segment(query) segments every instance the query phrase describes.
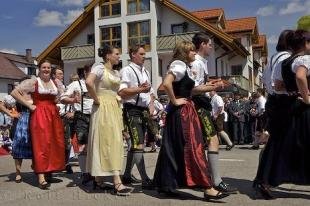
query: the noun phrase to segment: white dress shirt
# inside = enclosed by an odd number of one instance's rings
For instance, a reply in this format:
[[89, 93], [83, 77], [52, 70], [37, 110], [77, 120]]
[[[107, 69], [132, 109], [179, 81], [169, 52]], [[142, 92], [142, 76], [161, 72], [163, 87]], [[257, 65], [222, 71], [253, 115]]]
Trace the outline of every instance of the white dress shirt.
[[204, 84], [204, 80], [205, 74], [208, 75], [208, 68], [207, 63], [208, 61], [204, 58], [197, 54], [195, 56], [195, 62], [194, 60], [191, 64], [192, 68], [191, 67], [192, 72], [196, 73], [195, 78], [195, 86], [201, 85]]
[[[82, 90], [81, 92], [81, 87], [82, 85], [82, 89], [84, 93], [88, 92], [84, 79], [82, 79], [81, 81], [80, 79], [81, 86], [78, 81], [75, 81], [68, 85], [66, 91], [62, 94], [60, 98], [61, 100], [65, 98], [71, 97], [76, 93], [78, 92], [81, 96]], [[93, 99], [83, 96], [83, 113], [86, 114], [91, 114], [93, 102]], [[76, 111], [81, 111], [81, 104], [79, 103], [74, 103], [73, 106], [73, 110]], [[81, 99], [82, 101], [82, 98]]]
[[[149, 72], [144, 68], [146, 67], [142, 67], [132, 62], [129, 65], [121, 69], [120, 73], [121, 77], [121, 82], [120, 86], [119, 91], [126, 88], [138, 87], [140, 81], [140, 85], [146, 82], [150, 83], [151, 84], [150, 76]], [[150, 92], [146, 93], [140, 93], [139, 98], [137, 105], [137, 106], [144, 107], [148, 107], [149, 104], [151, 100], [150, 94], [154, 94], [154, 90], [151, 86], [151, 88]], [[123, 103], [129, 103], [135, 105], [136, 105], [136, 101], [138, 96], [138, 94], [137, 94], [128, 99], [123, 99]], [[138, 81], [139, 78], [139, 83]]]

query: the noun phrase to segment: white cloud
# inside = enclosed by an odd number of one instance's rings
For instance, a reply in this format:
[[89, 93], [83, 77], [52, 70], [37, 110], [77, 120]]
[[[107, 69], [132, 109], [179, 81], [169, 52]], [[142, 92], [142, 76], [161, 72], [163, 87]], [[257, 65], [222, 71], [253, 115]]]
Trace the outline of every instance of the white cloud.
[[262, 16], [269, 16], [275, 13], [275, 9], [272, 5], [268, 5], [270, 6], [267, 6], [259, 8], [257, 12], [256, 13], [257, 15]]
[[278, 37], [275, 35], [271, 35], [267, 40], [268, 43], [271, 44], [277, 44], [278, 40]]
[[41, 9], [43, 10], [40, 10], [38, 15], [35, 17], [34, 22], [35, 25], [40, 27], [51, 26], [63, 26], [62, 19], [63, 14], [57, 11], [48, 11], [45, 9]]
[[66, 26], [67, 25], [72, 23], [83, 11], [82, 9], [77, 9], [79, 10], [71, 10], [67, 11], [67, 15], [65, 17], [64, 15], [63, 22]]
[[305, 7], [309, 4], [310, 0], [305, 1], [304, 3], [299, 1], [294, 1], [287, 4], [285, 8], [281, 8], [279, 12], [280, 15], [285, 15], [301, 12], [305, 11], [309, 8], [307, 7]]
[[57, 0], [59, 1], [58, 3], [63, 6], [83, 6], [84, 4], [84, 0]]
[[72, 10], [68, 10], [66, 14], [56, 11], [48, 11], [45, 9], [41, 10], [40, 10], [38, 15], [36, 16], [34, 20], [34, 24], [39, 27], [58, 26], [64, 26], [72, 23], [83, 11], [82, 9]]
[[12, 49], [2, 48], [4, 49], [0, 49], [0, 52], [6, 53], [17, 54], [18, 54], [17, 51], [16, 51]]

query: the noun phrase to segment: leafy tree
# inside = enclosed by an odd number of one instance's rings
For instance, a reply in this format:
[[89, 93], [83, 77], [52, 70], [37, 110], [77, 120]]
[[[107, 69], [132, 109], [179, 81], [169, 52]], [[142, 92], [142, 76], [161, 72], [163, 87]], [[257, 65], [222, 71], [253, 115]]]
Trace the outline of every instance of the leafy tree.
[[305, 30], [310, 31], [310, 15], [304, 15], [306, 16], [302, 16], [297, 22], [297, 29], [301, 29]]

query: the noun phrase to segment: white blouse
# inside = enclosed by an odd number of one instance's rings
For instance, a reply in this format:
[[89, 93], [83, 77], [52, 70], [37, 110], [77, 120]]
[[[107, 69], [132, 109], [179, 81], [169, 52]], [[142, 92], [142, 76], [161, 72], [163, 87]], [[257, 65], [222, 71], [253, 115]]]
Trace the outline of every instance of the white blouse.
[[[43, 85], [42, 81], [38, 76], [37, 78], [29, 79], [27, 79], [22, 82], [18, 85], [16, 87], [17, 89], [22, 91], [26, 93], [33, 93], [35, 90], [35, 85], [37, 81], [38, 83], [38, 93], [42, 94], [46, 94], [57, 95], [63, 92], [62, 85], [62, 83], [58, 80], [50, 80], [50, 82], [52, 86], [52, 88], [45, 88]], [[55, 81], [55, 83], [53, 82]], [[54, 84], [56, 83], [56, 85]]]
[[168, 73], [170, 72], [175, 76], [175, 80], [173, 81], [180, 81], [185, 75], [187, 71], [188, 76], [194, 81], [195, 81], [196, 77], [197, 73], [196, 75], [195, 71], [191, 71], [191, 70], [185, 63], [185, 62], [178, 60], [176, 60], [172, 62], [169, 67]]
[[302, 55], [304, 56], [300, 56], [296, 58], [292, 64], [292, 70], [295, 74], [296, 72], [298, 67], [303, 66], [307, 69], [308, 73], [307, 71], [307, 76], [310, 76], [310, 55]]

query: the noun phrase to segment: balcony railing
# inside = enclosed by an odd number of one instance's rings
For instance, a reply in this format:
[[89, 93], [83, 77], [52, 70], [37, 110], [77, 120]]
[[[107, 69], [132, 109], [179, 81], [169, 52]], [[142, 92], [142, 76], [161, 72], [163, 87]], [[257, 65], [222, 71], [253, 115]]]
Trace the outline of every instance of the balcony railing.
[[157, 36], [157, 51], [170, 51], [174, 49], [177, 42], [180, 41], [186, 40], [187, 41], [192, 41], [192, 38], [196, 32], [189, 32], [187, 33], [181, 33], [177, 34], [163, 35]]
[[95, 55], [94, 50], [94, 45], [82, 45], [78, 46], [73, 46], [65, 47], [61, 47], [61, 59], [64, 60], [70, 60], [88, 58], [94, 58]]
[[243, 89], [248, 91], [252, 91], [252, 88], [251, 88], [249, 80], [245, 77], [241, 75], [232, 75], [230, 76], [222, 76], [221, 78], [229, 81], [230, 83], [235, 84], [239, 86]]

